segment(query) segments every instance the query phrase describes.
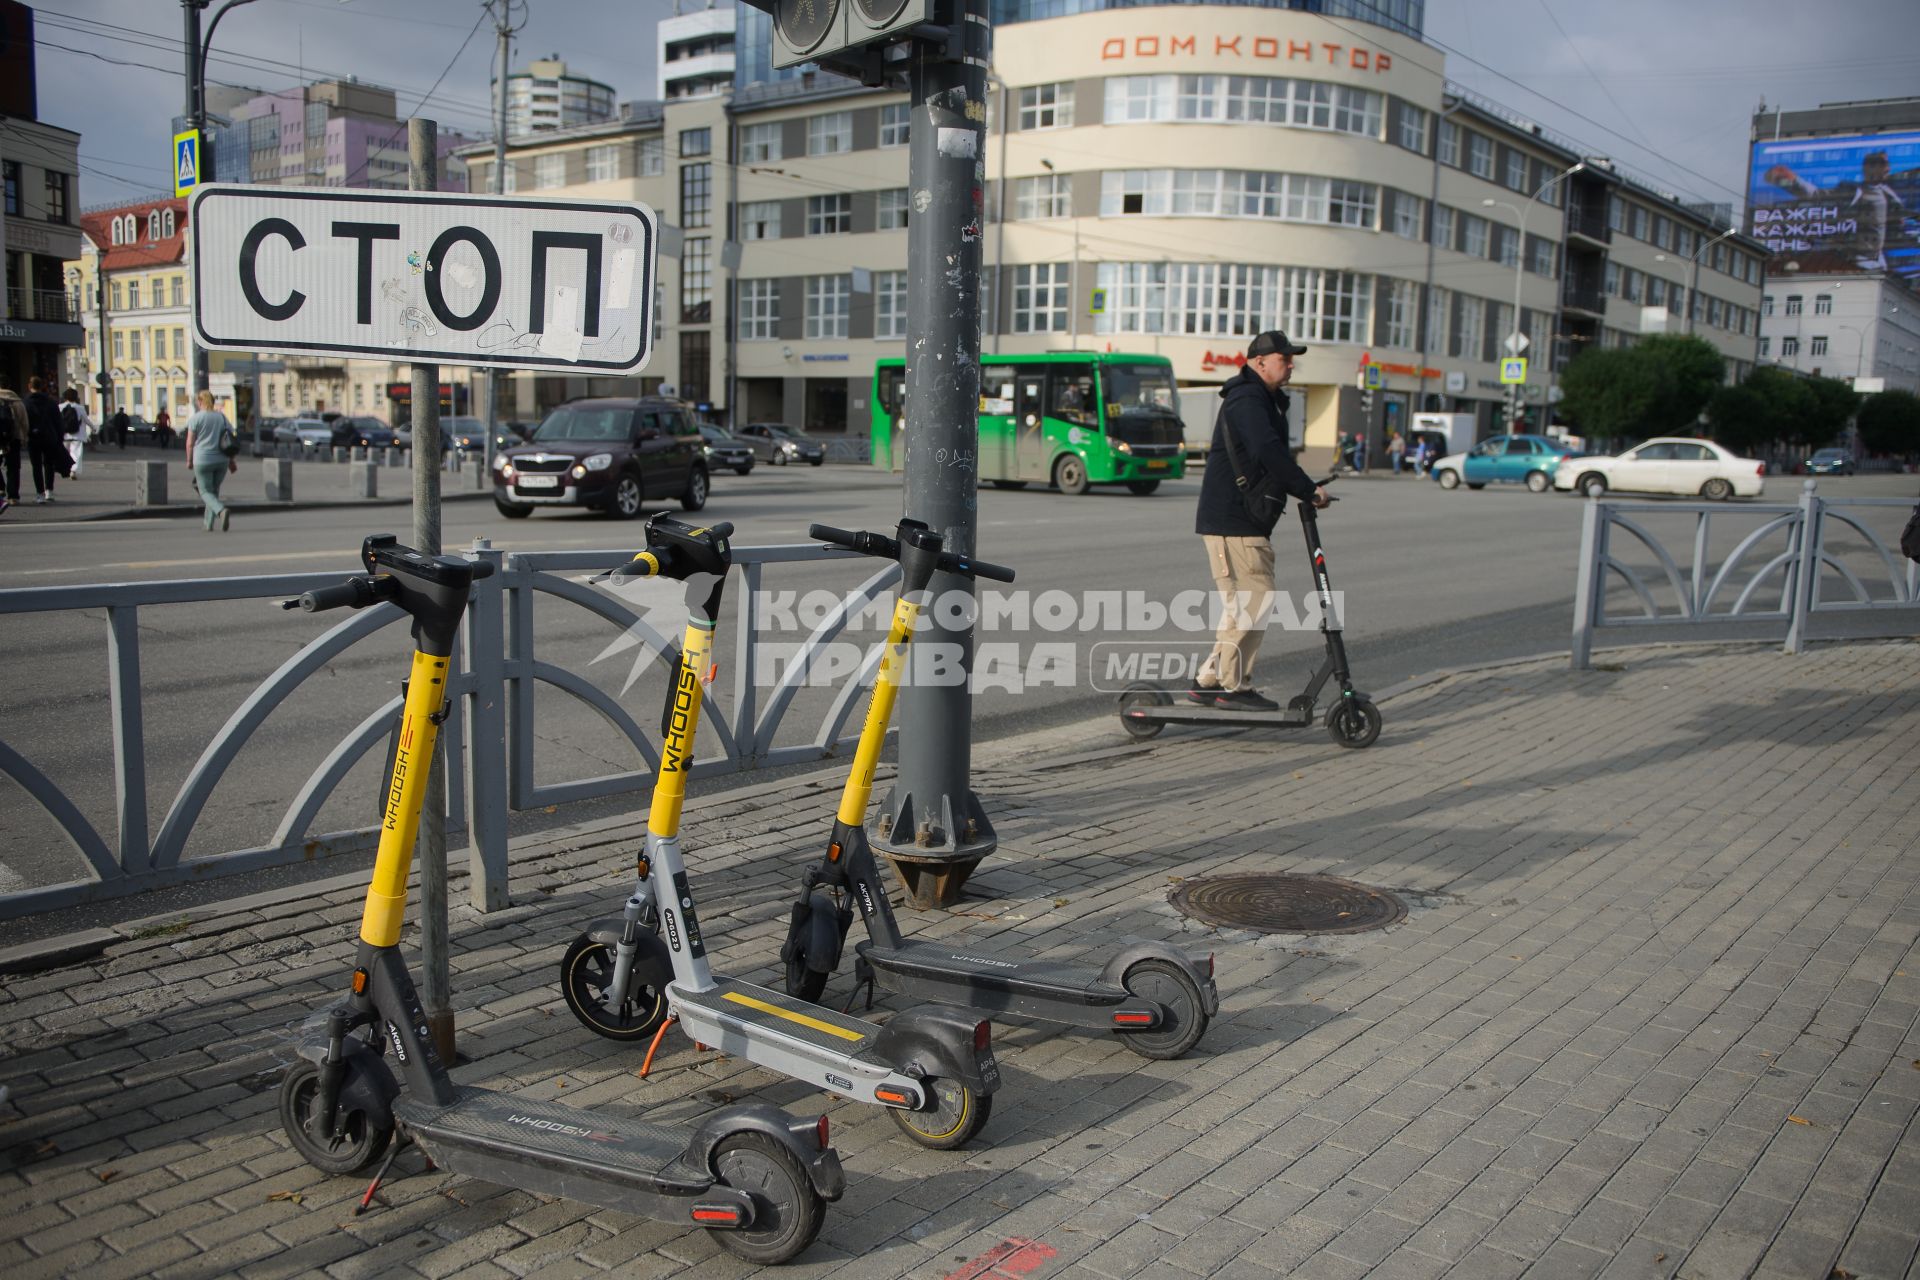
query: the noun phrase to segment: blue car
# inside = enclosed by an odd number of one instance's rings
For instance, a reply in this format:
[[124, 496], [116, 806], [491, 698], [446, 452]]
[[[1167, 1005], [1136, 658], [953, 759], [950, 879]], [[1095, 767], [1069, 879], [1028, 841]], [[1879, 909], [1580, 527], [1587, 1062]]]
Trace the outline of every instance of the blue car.
[[1812, 455], [1804, 465], [1805, 473], [1811, 475], [1852, 475], [1855, 470], [1855, 464], [1851, 455], [1845, 448], [1822, 448]]
[[1562, 442], [1538, 435], [1513, 434], [1494, 436], [1480, 442], [1467, 451], [1446, 456], [1431, 465], [1430, 475], [1443, 489], [1453, 490], [1463, 484], [1477, 491], [1490, 483], [1518, 483], [1537, 493], [1547, 491], [1552, 485], [1554, 471], [1561, 459], [1575, 452]]

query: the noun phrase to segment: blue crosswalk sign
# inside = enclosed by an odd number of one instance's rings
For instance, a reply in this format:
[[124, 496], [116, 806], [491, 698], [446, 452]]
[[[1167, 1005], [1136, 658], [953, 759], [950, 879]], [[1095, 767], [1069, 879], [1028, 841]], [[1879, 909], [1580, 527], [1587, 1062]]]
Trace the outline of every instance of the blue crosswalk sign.
[[175, 184], [175, 196], [182, 197], [189, 195], [198, 184], [199, 174], [200, 136], [198, 130], [189, 130], [173, 136]]

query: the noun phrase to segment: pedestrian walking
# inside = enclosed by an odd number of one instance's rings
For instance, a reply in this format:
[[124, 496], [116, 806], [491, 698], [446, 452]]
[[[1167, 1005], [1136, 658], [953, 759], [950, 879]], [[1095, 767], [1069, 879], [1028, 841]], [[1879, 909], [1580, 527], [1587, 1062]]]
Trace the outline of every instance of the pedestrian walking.
[[125, 451], [130, 433], [130, 424], [128, 416], [124, 409], [118, 409], [112, 416], [110, 420], [111, 433], [120, 450]]
[[189, 465], [202, 499], [204, 509], [203, 524], [206, 531], [212, 531], [216, 524], [224, 532], [230, 528], [230, 510], [220, 499], [219, 492], [226, 476], [237, 471], [237, 437], [229, 420], [215, 408], [214, 397], [210, 391], [200, 390], [195, 398], [199, 410], [188, 419], [185, 447], [189, 455]]
[[154, 427], [155, 441], [163, 450], [170, 448], [174, 434], [171, 417], [167, 409], [162, 407], [155, 418]]
[[1356, 472], [1364, 474], [1367, 469], [1367, 459], [1369, 444], [1369, 433], [1364, 429], [1353, 436], [1353, 450], [1354, 468]]
[[1272, 608], [1274, 553], [1271, 538], [1289, 495], [1324, 508], [1330, 499], [1297, 464], [1289, 448], [1288, 398], [1282, 389], [1292, 376], [1295, 357], [1307, 349], [1291, 343], [1283, 331], [1258, 334], [1248, 348], [1246, 365], [1223, 386], [1195, 521], [1223, 607], [1213, 649], [1203, 664], [1187, 697], [1197, 704], [1235, 709], [1273, 711], [1279, 706], [1253, 688], [1252, 670]]
[[28, 450], [37, 503], [55, 502], [55, 478], [71, 471], [71, 465], [65, 449], [59, 404], [47, 391], [44, 378], [36, 375], [29, 378], [29, 393], [25, 401], [29, 424]]
[[1402, 473], [1405, 454], [1405, 441], [1396, 429], [1390, 429], [1387, 442], [1387, 453], [1393, 474], [1398, 475]]
[[4, 381], [0, 379], [0, 474], [4, 486], [0, 488], [0, 513], [19, 500], [19, 484], [22, 452], [27, 446], [30, 434], [30, 423], [24, 404], [16, 392]]
[[81, 475], [86, 445], [96, 436], [97, 429], [82, 403], [78, 389], [68, 387], [63, 394], [63, 403], [60, 410], [64, 443], [72, 462], [71, 476], [76, 479]]

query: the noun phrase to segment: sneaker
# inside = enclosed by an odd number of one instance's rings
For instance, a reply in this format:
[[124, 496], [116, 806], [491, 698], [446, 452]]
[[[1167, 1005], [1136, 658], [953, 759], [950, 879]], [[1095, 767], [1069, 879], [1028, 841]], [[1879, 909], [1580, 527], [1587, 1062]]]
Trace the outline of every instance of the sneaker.
[[1279, 710], [1278, 703], [1261, 695], [1256, 691], [1250, 689], [1223, 693], [1217, 698], [1216, 705], [1226, 709], [1242, 711], [1271, 712]]
[[230, 530], [230, 511], [224, 508], [219, 515], [221, 532], [225, 532]]
[[44, 504], [52, 500], [49, 495], [43, 493], [36, 495], [35, 504]]
[[13, 504], [4, 494], [0, 494], [0, 514], [2, 514]]
[[1202, 706], [1211, 707], [1217, 704], [1224, 691], [1218, 686], [1195, 685], [1186, 693], [1189, 701]]

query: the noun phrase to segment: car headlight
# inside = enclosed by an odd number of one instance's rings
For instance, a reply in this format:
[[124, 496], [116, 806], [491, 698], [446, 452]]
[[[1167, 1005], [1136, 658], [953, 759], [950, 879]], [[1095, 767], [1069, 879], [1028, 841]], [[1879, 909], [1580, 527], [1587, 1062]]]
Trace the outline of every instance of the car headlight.
[[[613, 459], [611, 453], [600, 453], [585, 458], [580, 465], [586, 471], [602, 471], [608, 469], [612, 464]], [[576, 472], [580, 474], [585, 473], [576, 468]]]
[[799, 447], [796, 443], [790, 442], [783, 442], [781, 447], [784, 452], [797, 455], [799, 452]]
[[511, 479], [515, 473], [515, 469], [511, 461], [507, 459], [501, 459], [499, 465], [499, 470], [504, 478]]
[[1116, 451], [1122, 454], [1130, 455], [1133, 451], [1131, 444], [1125, 441], [1118, 441], [1114, 446]]

